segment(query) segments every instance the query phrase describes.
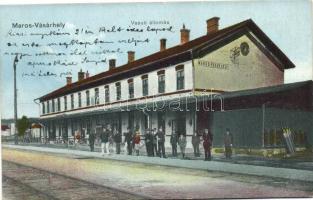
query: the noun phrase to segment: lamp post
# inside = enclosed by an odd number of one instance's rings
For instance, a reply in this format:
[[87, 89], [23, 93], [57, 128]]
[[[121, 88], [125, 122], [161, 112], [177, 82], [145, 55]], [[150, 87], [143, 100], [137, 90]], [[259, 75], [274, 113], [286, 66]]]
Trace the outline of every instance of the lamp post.
[[16, 66], [18, 62], [18, 57], [17, 54], [14, 60], [13, 66], [14, 72], [14, 118], [15, 128], [14, 132], [15, 136], [14, 135], [15, 140], [15, 144], [18, 144], [17, 126], [17, 93], [16, 76]]

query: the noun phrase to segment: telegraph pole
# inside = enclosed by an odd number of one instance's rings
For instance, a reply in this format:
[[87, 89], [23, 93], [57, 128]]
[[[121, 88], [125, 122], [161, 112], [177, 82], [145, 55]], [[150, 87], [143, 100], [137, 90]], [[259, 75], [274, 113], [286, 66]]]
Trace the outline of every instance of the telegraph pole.
[[17, 54], [14, 60], [13, 66], [14, 72], [14, 120], [15, 128], [14, 132], [15, 144], [18, 144], [18, 140], [17, 127], [17, 93], [16, 76], [16, 66], [18, 62], [18, 57]]

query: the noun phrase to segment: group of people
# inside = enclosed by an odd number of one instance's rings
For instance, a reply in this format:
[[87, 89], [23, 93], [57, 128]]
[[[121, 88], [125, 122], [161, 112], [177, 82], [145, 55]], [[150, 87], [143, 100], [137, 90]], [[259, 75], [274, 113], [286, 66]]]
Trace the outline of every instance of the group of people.
[[[115, 143], [115, 145], [117, 154], [120, 154], [121, 150], [121, 148], [122, 136], [120, 132], [115, 129], [112, 132], [110, 127], [106, 127], [108, 128], [104, 128], [100, 135], [101, 147], [101, 152], [103, 156], [105, 153], [108, 154], [113, 151], [113, 147]], [[88, 137], [90, 149], [92, 151], [94, 151], [94, 145], [96, 137], [95, 130], [89, 134], [89, 139]]]
[[205, 160], [208, 161], [212, 159], [211, 152], [212, 147], [213, 143], [213, 135], [208, 129], [204, 129], [204, 131], [202, 134], [200, 131], [196, 131], [194, 135], [192, 137], [192, 143], [194, 151], [194, 156], [196, 157], [200, 157], [200, 148], [201, 138], [203, 142], [204, 143], [202, 143], [204, 151], [205, 156]]
[[[135, 155], [139, 156], [139, 151], [141, 147], [145, 144], [147, 156], [152, 157], [156, 156], [166, 158], [165, 149], [165, 133], [162, 127], [157, 130], [155, 129], [147, 130], [145, 134], [141, 135], [138, 128], [134, 133], [130, 128], [127, 128], [127, 132], [124, 135], [125, 153], [132, 155], [135, 151]], [[113, 132], [110, 127], [107, 127], [102, 130], [100, 134], [101, 146], [101, 155], [109, 154], [113, 151], [114, 143], [116, 155], [121, 153], [122, 134], [114, 128]], [[200, 147], [201, 141], [203, 146], [205, 158], [205, 161], [209, 161], [212, 159], [211, 152], [213, 141], [213, 135], [207, 128], [202, 131], [197, 131], [192, 137], [192, 143], [195, 157], [200, 157]], [[182, 158], [185, 158], [185, 151], [187, 143], [186, 136], [185, 134], [180, 134], [177, 132], [173, 132], [170, 138], [170, 142], [172, 147], [172, 156], [177, 158], [177, 147], [179, 147]], [[226, 158], [231, 158], [232, 152], [232, 136], [227, 128], [224, 140], [225, 154]], [[94, 145], [96, 137], [95, 131], [89, 134], [89, 140], [90, 150], [94, 152]], [[142, 136], [145, 138], [142, 141]]]
[[146, 131], [145, 137], [146, 151], [148, 156], [157, 156], [161, 157], [166, 158], [165, 151], [165, 134], [162, 127], [160, 127], [158, 131], [155, 129]]

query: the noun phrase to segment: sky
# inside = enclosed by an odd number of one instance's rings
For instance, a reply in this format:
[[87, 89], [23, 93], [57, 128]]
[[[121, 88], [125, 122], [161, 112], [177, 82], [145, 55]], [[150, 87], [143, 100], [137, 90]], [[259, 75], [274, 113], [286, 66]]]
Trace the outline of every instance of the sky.
[[[311, 1], [298, 1], [235, 1], [202, 2], [146, 3], [84, 4], [40, 5], [28, 5], [0, 6], [0, 32], [1, 106], [1, 118], [13, 118], [13, 65], [14, 55], [6, 55], [15, 52], [23, 52], [33, 56], [22, 57], [17, 64], [18, 108], [18, 116], [39, 117], [39, 106], [33, 100], [65, 85], [65, 77], [62, 73], [72, 73], [73, 81], [77, 81], [77, 73], [80, 69], [87, 71], [92, 75], [99, 73], [108, 69], [108, 63], [81, 63], [85, 56], [79, 55], [69, 55], [77, 48], [78, 52], [87, 51], [88, 59], [97, 61], [113, 58], [117, 59], [117, 66], [127, 63], [127, 50], [135, 51], [136, 59], [146, 56], [159, 50], [159, 41], [162, 37], [167, 39], [167, 47], [176, 46], [180, 41], [180, 30], [183, 24], [190, 30], [190, 40], [206, 34], [206, 20], [215, 16], [220, 17], [220, 29], [251, 18], [287, 56], [296, 65], [295, 69], [285, 70], [285, 83], [289, 83], [307, 80], [312, 80], [312, 22]], [[133, 22], [167, 21], [169, 24], [152, 25], [158, 28], [167, 28], [172, 26], [171, 31], [147, 32], [127, 32], [126, 28], [146, 28], [146, 25], [133, 25]], [[73, 46], [66, 48], [62, 46], [54, 46], [50, 43], [68, 42], [73, 39], [85, 42], [93, 41], [97, 38], [110, 43], [91, 45], [86, 47], [80, 46]], [[45, 23], [65, 23], [64, 28], [13, 28], [12, 23], [26, 24]], [[32, 65], [28, 62], [40, 62], [49, 63], [59, 59], [62, 61], [79, 63], [72, 66], [54, 66]], [[99, 32], [99, 27], [111, 28], [112, 26], [123, 27], [123, 31], [115, 33], [109, 32]], [[40, 35], [30, 35], [30, 33], [49, 33], [53, 31], [60, 33], [70, 33], [74, 35], [55, 35], [45, 36], [42, 40]], [[126, 40], [132, 38], [143, 41], [148, 38], [149, 42], [136, 44], [132, 43], [126, 44], [118, 40]], [[56, 73], [57, 77], [52, 76], [38, 77], [39, 71]], [[120, 51], [101, 54], [90, 54], [94, 52], [105, 50], [116, 51], [119, 47]], [[22, 43], [31, 45], [32, 42], [39, 44], [39, 47], [21, 47]], [[50, 55], [38, 56], [33, 55], [47, 51]], [[9, 34], [18, 33], [25, 33], [26, 36], [13, 36]], [[82, 34], [86, 30], [90, 30], [95, 34]], [[67, 55], [58, 56], [52, 55], [62, 52]], [[73, 34], [79, 28], [79, 34]], [[36, 76], [27, 76], [32, 72]], [[16, 42], [18, 47], [11, 46]]]

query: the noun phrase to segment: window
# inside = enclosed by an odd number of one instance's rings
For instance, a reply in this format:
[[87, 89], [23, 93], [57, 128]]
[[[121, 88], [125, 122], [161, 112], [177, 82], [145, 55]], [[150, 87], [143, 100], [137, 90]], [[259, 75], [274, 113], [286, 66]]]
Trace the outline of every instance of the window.
[[64, 110], [67, 110], [67, 96], [64, 96]]
[[143, 75], [142, 78], [142, 87], [143, 91], [142, 89], [143, 95], [143, 96], [147, 96], [149, 94], [148, 91], [148, 75]]
[[184, 66], [182, 65], [180, 65], [176, 67], [176, 76], [177, 86], [177, 90], [185, 89], [184, 88]]
[[57, 111], [60, 111], [61, 109], [61, 107], [60, 98], [57, 98]]
[[120, 82], [117, 82], [116, 85], [116, 99], [118, 102], [121, 98], [121, 87]]
[[109, 86], [107, 86], [109, 85], [105, 86], [105, 103], [109, 103], [110, 101], [110, 95]]
[[88, 89], [86, 92], [86, 106], [89, 106], [90, 104], [90, 93]]
[[71, 94], [71, 109], [74, 109], [74, 96], [75, 95]]
[[128, 81], [129, 95], [129, 99], [135, 98], [134, 97], [134, 88], [133, 79], [129, 79]]
[[78, 107], [81, 107], [82, 105], [81, 97], [81, 93], [78, 93]]
[[45, 114], [45, 103], [43, 101], [42, 106], [42, 114]]
[[99, 102], [99, 88], [95, 88], [95, 103], [96, 105], [99, 104], [100, 100]]
[[52, 101], [52, 112], [55, 112], [55, 103], [53, 98]]
[[47, 103], [47, 113], [50, 113], [50, 104], [49, 106], [50, 102], [48, 100]]
[[165, 91], [165, 77], [164, 70], [162, 70], [158, 72], [158, 92], [160, 93], [164, 93]]

